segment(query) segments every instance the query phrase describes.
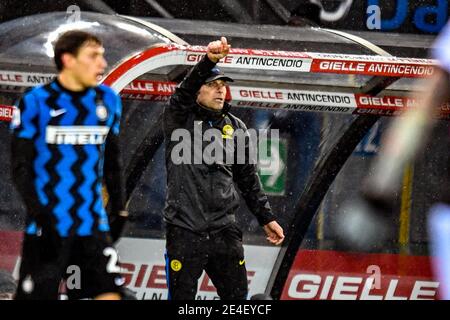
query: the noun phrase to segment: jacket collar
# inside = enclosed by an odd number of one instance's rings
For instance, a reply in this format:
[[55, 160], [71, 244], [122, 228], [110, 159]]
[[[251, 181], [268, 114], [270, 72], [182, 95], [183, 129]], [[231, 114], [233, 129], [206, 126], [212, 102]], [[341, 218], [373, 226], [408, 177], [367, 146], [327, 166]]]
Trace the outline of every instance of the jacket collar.
[[231, 107], [230, 103], [225, 102], [223, 108], [220, 110], [215, 110], [204, 107], [197, 103], [197, 111], [200, 116], [205, 119], [207, 119], [216, 120], [225, 117], [228, 113]]

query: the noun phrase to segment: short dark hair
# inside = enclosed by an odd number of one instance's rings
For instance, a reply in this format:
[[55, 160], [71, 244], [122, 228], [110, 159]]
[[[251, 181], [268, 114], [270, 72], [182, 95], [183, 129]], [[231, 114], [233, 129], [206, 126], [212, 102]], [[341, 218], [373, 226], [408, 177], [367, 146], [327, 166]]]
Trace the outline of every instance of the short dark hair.
[[72, 30], [64, 33], [58, 39], [55, 44], [54, 49], [54, 61], [59, 72], [63, 69], [63, 63], [61, 58], [64, 53], [69, 53], [75, 56], [77, 55], [80, 48], [85, 44], [89, 42], [96, 43], [94, 44], [102, 45], [101, 40], [93, 34], [83, 31], [76, 30]]

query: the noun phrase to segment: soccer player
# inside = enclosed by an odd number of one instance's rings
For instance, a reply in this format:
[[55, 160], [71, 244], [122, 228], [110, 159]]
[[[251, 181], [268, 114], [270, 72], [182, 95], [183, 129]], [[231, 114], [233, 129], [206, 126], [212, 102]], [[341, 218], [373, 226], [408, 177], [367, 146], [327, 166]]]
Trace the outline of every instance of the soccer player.
[[[61, 280], [70, 276], [77, 277], [69, 288], [69, 298], [120, 299], [122, 281], [117, 264], [117, 255], [112, 243], [119, 237], [127, 216], [122, 165], [118, 138], [121, 113], [121, 100], [109, 87], [98, 84], [107, 66], [101, 41], [94, 35], [81, 31], [69, 31], [60, 36], [54, 47], [54, 61], [59, 72], [57, 78], [49, 84], [33, 88], [25, 93], [16, 108], [12, 123], [13, 134], [12, 145], [12, 172], [15, 185], [25, 204], [28, 218], [23, 245], [19, 281], [15, 299], [57, 299]], [[104, 178], [110, 198], [110, 217], [106, 213], [102, 199], [102, 182]]]

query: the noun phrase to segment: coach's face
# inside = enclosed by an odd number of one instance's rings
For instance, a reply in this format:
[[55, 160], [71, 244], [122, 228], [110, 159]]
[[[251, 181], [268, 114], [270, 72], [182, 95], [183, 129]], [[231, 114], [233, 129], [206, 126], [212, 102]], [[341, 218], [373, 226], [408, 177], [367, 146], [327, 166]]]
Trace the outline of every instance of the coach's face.
[[221, 110], [224, 105], [226, 94], [226, 82], [222, 80], [216, 80], [205, 84], [201, 87], [198, 93], [197, 100], [200, 105], [216, 110]]
[[104, 49], [102, 46], [95, 43], [90, 43], [88, 42], [81, 47], [75, 57], [74, 55], [70, 65], [70, 68], [73, 75], [82, 86], [86, 88], [96, 86], [101, 79], [105, 71], [107, 64], [104, 58]]

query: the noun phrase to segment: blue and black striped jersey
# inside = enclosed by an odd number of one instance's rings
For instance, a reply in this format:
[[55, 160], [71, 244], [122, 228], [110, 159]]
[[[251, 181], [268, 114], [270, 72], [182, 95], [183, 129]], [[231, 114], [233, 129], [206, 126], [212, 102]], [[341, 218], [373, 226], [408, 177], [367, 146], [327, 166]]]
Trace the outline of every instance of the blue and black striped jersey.
[[[118, 135], [122, 107], [120, 99], [109, 87], [102, 85], [79, 92], [70, 91], [64, 88], [57, 79], [47, 85], [36, 87], [24, 94], [15, 111], [11, 125], [15, 137], [32, 141], [34, 146], [33, 172], [34, 176], [32, 183], [40, 203], [46, 214], [51, 214], [60, 236], [65, 237], [70, 235], [89, 236], [96, 230], [103, 232], [109, 231], [108, 218], [102, 201], [102, 186], [105, 145], [108, 135]], [[35, 221], [30, 220], [26, 229], [27, 234], [36, 234], [37, 228]]]

